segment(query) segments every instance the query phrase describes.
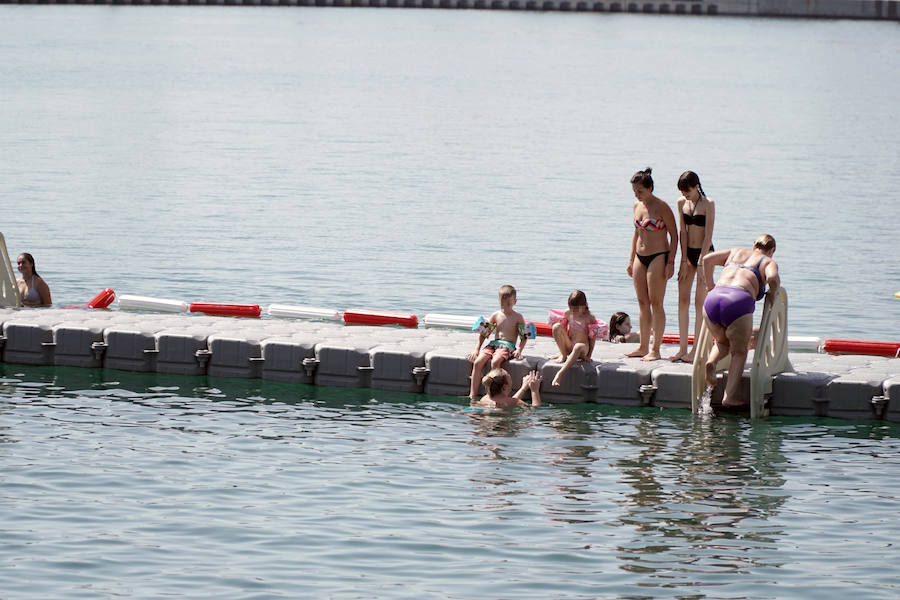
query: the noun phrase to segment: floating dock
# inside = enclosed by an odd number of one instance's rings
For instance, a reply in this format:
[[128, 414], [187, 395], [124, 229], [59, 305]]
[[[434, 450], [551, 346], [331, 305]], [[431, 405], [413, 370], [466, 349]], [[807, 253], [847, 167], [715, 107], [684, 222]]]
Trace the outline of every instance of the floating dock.
[[368, 7], [452, 9], [551, 11], [698, 15], [862, 19], [895, 20], [899, 18], [898, 2], [894, 0], [719, 0], [684, 1], [602, 2], [592, 0], [0, 0], [0, 4], [74, 4], [97, 5], [195, 5], [262, 6]]
[[[354, 326], [328, 321], [293, 319], [247, 319], [189, 314], [162, 314], [116, 310], [50, 309], [0, 309], [0, 356], [5, 363], [70, 366], [200, 376], [249, 378], [327, 386], [360, 387], [437, 395], [467, 396], [472, 369], [465, 356], [474, 349], [477, 333], [439, 327]], [[650, 363], [622, 356], [637, 345], [597, 342], [592, 361], [579, 363], [570, 370], [560, 388], [549, 386], [560, 365], [545, 358], [557, 351], [552, 338], [540, 337], [527, 342], [524, 358], [506, 363], [516, 386], [530, 369], [539, 369], [543, 376], [542, 399], [555, 403], [588, 402], [691, 410], [692, 365], [661, 360]], [[794, 371], [775, 374], [767, 401], [770, 414], [825, 416], [849, 419], [884, 419], [900, 423], [900, 359], [857, 355], [836, 356], [814, 352], [791, 352], [789, 357]], [[720, 378], [711, 398], [714, 410], [720, 405], [725, 380]], [[749, 393], [749, 371], [744, 372], [744, 396]]]

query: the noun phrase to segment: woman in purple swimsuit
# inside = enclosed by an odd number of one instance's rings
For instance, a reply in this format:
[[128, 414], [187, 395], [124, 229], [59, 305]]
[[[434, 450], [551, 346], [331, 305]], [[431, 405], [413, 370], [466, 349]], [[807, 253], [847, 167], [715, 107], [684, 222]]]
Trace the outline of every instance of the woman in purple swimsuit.
[[[631, 182], [636, 201], [633, 206], [634, 231], [627, 271], [632, 278], [639, 305], [639, 328], [640, 340], [639, 347], [625, 356], [638, 357], [645, 361], [660, 360], [660, 348], [666, 320], [663, 303], [667, 281], [673, 276], [675, 257], [677, 249], [677, 223], [672, 210], [667, 203], [653, 194], [653, 181], [649, 167], [632, 175]], [[653, 335], [653, 347], [649, 347], [651, 330]]]
[[[701, 257], [699, 264], [704, 273], [709, 291], [704, 302], [704, 312], [707, 325], [716, 342], [705, 364], [707, 384], [715, 385], [715, 366], [723, 355], [730, 354], [731, 358], [723, 401], [723, 406], [738, 406], [744, 403], [740, 399], [739, 388], [752, 332], [755, 303], [764, 297], [767, 284], [772, 291], [780, 285], [780, 280], [777, 263], [772, 259], [776, 246], [774, 238], [766, 233], [756, 239], [752, 249], [735, 248], [713, 252]], [[714, 266], [723, 266], [722, 271], [714, 287], [711, 285]]]

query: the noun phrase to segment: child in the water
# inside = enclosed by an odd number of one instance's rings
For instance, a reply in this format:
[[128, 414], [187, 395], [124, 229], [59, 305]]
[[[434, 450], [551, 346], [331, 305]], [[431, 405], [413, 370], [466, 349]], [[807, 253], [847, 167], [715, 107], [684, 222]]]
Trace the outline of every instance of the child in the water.
[[[506, 408], [515, 406], [536, 408], [541, 405], [540, 392], [540, 386], [542, 378], [538, 371], [532, 371], [523, 378], [522, 386], [515, 394], [511, 395], [512, 385], [511, 377], [507, 371], [501, 368], [494, 368], [481, 380], [487, 392], [480, 400], [471, 402], [473, 406], [484, 408]], [[522, 400], [526, 390], [531, 390], [531, 405]]]

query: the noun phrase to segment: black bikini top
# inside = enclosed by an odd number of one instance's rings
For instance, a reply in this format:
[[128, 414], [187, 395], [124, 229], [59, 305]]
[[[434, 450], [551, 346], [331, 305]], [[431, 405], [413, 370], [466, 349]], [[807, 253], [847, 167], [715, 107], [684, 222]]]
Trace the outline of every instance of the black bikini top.
[[706, 223], [706, 215], [702, 214], [692, 215], [694, 214], [683, 213], [684, 221], [686, 225], [702, 226], [705, 227]]
[[689, 226], [691, 225], [705, 227], [706, 223], [706, 214], [694, 214], [696, 210], [698, 202], [704, 197], [701, 192], [701, 196], [692, 205], [692, 212], [689, 214], [685, 212], [682, 214], [685, 224]]

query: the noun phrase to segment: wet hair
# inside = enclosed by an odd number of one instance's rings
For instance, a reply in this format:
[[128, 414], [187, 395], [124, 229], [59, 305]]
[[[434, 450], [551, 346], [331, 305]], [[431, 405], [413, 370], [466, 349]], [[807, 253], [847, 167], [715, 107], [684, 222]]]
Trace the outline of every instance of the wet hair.
[[514, 298], [516, 297], [516, 290], [513, 286], [509, 285], [502, 285], [499, 290], [499, 296], [501, 300], [504, 300], [511, 297]]
[[610, 318], [609, 325], [609, 332], [608, 341], [614, 341], [615, 337], [622, 334], [619, 332], [619, 328], [629, 316], [626, 312], [615, 312]]
[[482, 379], [482, 383], [489, 396], [493, 396], [501, 393], [507, 382], [507, 378], [510, 377], [507, 371], [501, 368], [496, 368], [489, 371]]
[[23, 257], [31, 264], [32, 268], [32, 275], [40, 277], [36, 270], [34, 257], [30, 253], [24, 252], [19, 255]]
[[636, 172], [631, 178], [630, 183], [635, 184], [640, 184], [641, 186], [653, 191], [654, 187], [653, 180], [651, 176], [652, 170], [649, 166], [645, 170]]
[[688, 170], [681, 174], [678, 180], [677, 185], [678, 191], [685, 192], [698, 185], [701, 197], [705, 196], [699, 177], [695, 172]]
[[753, 247], [762, 250], [763, 252], [767, 252], [770, 250], [774, 251], [776, 247], [776, 243], [774, 238], [768, 234], [761, 234], [755, 241]]
[[574, 307], [583, 306], [588, 310], [588, 305], [585, 293], [583, 291], [575, 289], [568, 297], [567, 303], [570, 308]]

